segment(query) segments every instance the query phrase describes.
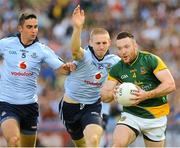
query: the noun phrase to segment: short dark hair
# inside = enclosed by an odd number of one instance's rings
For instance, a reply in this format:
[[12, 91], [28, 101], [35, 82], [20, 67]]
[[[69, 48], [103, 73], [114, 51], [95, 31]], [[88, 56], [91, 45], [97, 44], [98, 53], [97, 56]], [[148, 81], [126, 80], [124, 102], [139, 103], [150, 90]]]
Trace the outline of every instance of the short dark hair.
[[21, 13], [19, 18], [18, 21], [18, 25], [23, 25], [25, 21], [25, 20], [34, 18], [37, 19], [37, 18], [36, 14], [30, 11], [26, 11]]
[[134, 36], [130, 33], [126, 31], [123, 31], [119, 33], [118, 34], [116, 38], [116, 40], [122, 39], [128, 37], [134, 39]]

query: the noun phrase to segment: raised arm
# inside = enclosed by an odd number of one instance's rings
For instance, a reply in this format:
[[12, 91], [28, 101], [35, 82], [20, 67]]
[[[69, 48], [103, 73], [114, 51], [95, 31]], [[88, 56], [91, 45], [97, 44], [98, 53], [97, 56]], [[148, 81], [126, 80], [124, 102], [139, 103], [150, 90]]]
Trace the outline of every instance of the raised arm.
[[73, 31], [71, 39], [71, 47], [72, 55], [74, 60], [81, 60], [83, 58], [84, 52], [84, 51], [81, 47], [81, 33], [85, 19], [84, 11], [80, 9], [80, 8], [79, 4], [74, 10], [72, 15]]

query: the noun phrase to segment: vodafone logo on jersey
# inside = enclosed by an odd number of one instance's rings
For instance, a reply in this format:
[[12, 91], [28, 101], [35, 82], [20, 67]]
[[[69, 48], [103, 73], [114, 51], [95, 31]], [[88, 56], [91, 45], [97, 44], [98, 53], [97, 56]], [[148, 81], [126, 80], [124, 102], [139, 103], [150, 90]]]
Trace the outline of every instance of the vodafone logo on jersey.
[[18, 67], [23, 70], [19, 71], [14, 71], [10, 73], [14, 76], [29, 76], [34, 75], [32, 74], [34, 73], [25, 71], [24, 70], [28, 68], [26, 67], [28, 67], [26, 62], [25, 61], [21, 61], [20, 63], [19, 61]]
[[28, 68], [27, 67], [27, 65], [25, 61], [23, 61], [19, 63], [19, 68], [24, 69]]
[[103, 75], [99, 72], [100, 73], [95, 74], [95, 78], [96, 80], [100, 80], [102, 76]]
[[99, 87], [101, 87], [102, 83], [103, 82], [98, 82], [101, 80], [102, 76], [101, 72], [99, 72], [95, 74], [93, 78], [93, 80], [89, 81], [91, 80], [84, 80], [84, 82], [88, 85]]

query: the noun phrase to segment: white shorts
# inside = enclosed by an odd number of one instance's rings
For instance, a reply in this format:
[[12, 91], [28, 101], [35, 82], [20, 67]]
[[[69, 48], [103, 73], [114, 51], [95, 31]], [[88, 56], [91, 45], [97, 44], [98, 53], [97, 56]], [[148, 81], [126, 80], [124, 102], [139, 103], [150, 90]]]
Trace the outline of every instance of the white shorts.
[[123, 112], [120, 119], [117, 124], [124, 124], [135, 129], [140, 133], [142, 133], [144, 137], [145, 137], [149, 140], [156, 141], [161, 141], [165, 139], [165, 134], [167, 122], [167, 117], [165, 116], [158, 118], [150, 119], [138, 117], [133, 115], [126, 112]]

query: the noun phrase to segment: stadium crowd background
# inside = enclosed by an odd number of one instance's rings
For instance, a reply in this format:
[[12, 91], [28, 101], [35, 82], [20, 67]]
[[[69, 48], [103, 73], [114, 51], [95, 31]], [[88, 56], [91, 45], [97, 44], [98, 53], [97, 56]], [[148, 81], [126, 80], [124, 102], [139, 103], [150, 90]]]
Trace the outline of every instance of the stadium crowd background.
[[[35, 0], [0, 0], [0, 38], [13, 35], [17, 31], [16, 29], [18, 16], [21, 11], [25, 9], [33, 9], [37, 12], [39, 21], [39, 33], [38, 37], [40, 41], [48, 45], [61, 57], [66, 61], [71, 61], [71, 57], [69, 44], [72, 30], [70, 18], [73, 10], [78, 3], [85, 10], [86, 18], [86, 25], [82, 34], [82, 44], [85, 45], [88, 41], [89, 32], [93, 26], [98, 26], [105, 27], [110, 32], [112, 40], [119, 31], [126, 30], [132, 32], [135, 36], [142, 49], [145, 49], [160, 56], [166, 63], [174, 76], [176, 82], [177, 90], [169, 96], [169, 100], [171, 107], [171, 111], [168, 120], [168, 130], [169, 146], [180, 146], [180, 142], [174, 136], [180, 135], [180, 50], [180, 24], [180, 0]], [[53, 72], [50, 68], [43, 64], [38, 83], [38, 90], [40, 109], [40, 119], [38, 139], [38, 146], [70, 146], [71, 144], [69, 137], [65, 131], [63, 126], [58, 116], [58, 104], [63, 94], [63, 89], [64, 76], [60, 76], [60, 74]], [[109, 124], [110, 126], [109, 131], [106, 135], [107, 140], [112, 140], [110, 139], [114, 124], [112, 119]], [[0, 146], [6, 145], [0, 133]], [[111, 49], [112, 52], [116, 52], [116, 48], [112, 45]], [[3, 72], [0, 67], [0, 73]], [[2, 62], [2, 58], [0, 58], [0, 62]]]

